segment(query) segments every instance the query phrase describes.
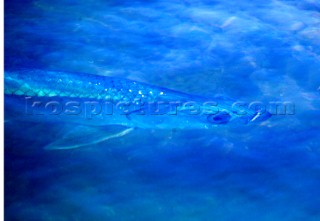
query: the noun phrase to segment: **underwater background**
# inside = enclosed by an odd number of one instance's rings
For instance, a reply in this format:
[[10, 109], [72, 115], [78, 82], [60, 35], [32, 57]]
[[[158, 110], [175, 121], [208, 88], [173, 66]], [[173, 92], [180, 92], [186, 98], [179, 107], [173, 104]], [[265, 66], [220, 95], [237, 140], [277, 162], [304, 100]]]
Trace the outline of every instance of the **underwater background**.
[[135, 130], [126, 136], [89, 146], [70, 150], [44, 150], [44, 146], [57, 139], [62, 125], [53, 124], [7, 121], [5, 125], [5, 220], [45, 221], [50, 220], [119, 220], [131, 221], [135, 220], [210, 221], [245, 220], [320, 221], [320, 1], [314, 0], [227, 1], [217, 0], [152, 0], [148, 1], [110, 0], [38, 0], [34, 1], [5, 0], [5, 68], [32, 68], [86, 73], [122, 77], [193, 94], [210, 97], [219, 94], [243, 101], [289, 101], [295, 103], [295, 114], [274, 116], [260, 124], [235, 127], [222, 126], [212, 130]]

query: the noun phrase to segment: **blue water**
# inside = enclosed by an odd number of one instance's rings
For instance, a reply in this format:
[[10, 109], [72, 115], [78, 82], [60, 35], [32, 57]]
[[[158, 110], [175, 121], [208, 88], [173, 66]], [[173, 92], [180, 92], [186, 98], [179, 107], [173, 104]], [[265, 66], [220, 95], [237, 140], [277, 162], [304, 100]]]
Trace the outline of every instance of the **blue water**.
[[9, 121], [5, 123], [5, 220], [45, 221], [50, 220], [120, 220], [225, 221], [229, 220], [282, 221], [320, 220], [320, 50], [320, 2], [316, 0], [259, 1], [185, 0], [150, 1], [80, 0], [43, 0], [31, 1], [5, 0], [5, 68], [31, 68], [77, 72], [122, 77], [198, 95], [211, 96], [219, 94], [245, 101], [289, 101], [295, 103], [296, 111], [294, 115], [276, 115], [261, 124], [237, 127], [222, 127], [215, 130], [136, 130], [124, 137], [89, 146], [71, 150], [51, 151], [42, 148], [50, 142], [59, 139], [59, 124], [52, 124]]

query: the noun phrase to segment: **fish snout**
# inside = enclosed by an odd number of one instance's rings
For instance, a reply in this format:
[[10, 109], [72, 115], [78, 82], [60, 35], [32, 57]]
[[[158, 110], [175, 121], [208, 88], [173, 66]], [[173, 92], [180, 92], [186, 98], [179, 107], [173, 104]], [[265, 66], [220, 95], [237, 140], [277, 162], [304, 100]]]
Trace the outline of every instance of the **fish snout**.
[[264, 112], [257, 112], [253, 115], [249, 121], [249, 123], [259, 123], [264, 121], [270, 118], [272, 115], [271, 113], [267, 111], [262, 111]]

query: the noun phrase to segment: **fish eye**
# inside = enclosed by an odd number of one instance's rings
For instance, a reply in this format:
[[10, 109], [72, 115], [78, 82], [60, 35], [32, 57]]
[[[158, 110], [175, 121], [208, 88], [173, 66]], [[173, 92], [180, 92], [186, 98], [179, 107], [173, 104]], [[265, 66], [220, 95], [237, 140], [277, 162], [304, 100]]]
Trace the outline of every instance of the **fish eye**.
[[228, 113], [224, 111], [222, 112], [218, 112], [220, 113], [208, 115], [207, 119], [210, 123], [215, 124], [225, 124], [229, 122], [231, 118], [231, 115]]

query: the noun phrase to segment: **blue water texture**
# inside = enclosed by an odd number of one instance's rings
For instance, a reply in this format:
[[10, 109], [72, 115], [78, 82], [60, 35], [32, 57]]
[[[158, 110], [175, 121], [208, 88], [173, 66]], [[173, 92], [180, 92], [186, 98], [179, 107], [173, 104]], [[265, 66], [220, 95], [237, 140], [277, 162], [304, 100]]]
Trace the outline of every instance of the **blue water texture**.
[[105, 220], [116, 221], [168, 220], [173, 221], [231, 221], [235, 220], [274, 221], [320, 221], [320, 2], [316, 0], [242, 0], [236, 1], [214, 0], [72, 0], [5, 0], [5, 68], [23, 68], [85, 73], [125, 78], [206, 97], [221, 95], [243, 101], [288, 101], [295, 104], [295, 115], [276, 115], [259, 124], [234, 127], [223, 126], [208, 130], [163, 130], [137, 129], [123, 137], [71, 150], [46, 150], [42, 147], [58, 139], [61, 125], [41, 122], [17, 122], [8, 119], [5, 124], [5, 220], [44, 221], [101, 221]]

